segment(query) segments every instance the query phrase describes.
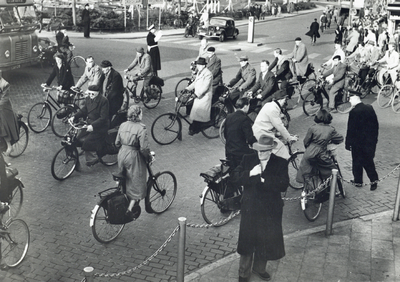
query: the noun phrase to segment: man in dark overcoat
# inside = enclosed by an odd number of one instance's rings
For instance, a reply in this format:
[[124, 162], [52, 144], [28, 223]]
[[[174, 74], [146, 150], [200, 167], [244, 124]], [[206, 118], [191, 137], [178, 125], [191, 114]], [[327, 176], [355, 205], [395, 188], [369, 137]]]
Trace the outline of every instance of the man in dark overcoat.
[[161, 33], [159, 31], [156, 35], [156, 30], [154, 24], [153, 24], [148, 28], [149, 32], [146, 39], [148, 47], [148, 54], [149, 54], [151, 58], [152, 68], [156, 76], [158, 75], [158, 71], [161, 70], [161, 61], [159, 48], [158, 46], [158, 42], [161, 37]]
[[212, 85], [213, 91], [213, 97], [214, 97], [216, 90], [217, 87], [223, 84], [222, 77], [221, 61], [217, 56], [215, 53], [215, 48], [210, 46], [207, 50], [208, 59], [207, 68], [209, 69], [213, 76], [213, 81]]
[[363, 182], [363, 170], [364, 168], [372, 184], [371, 185], [370, 190], [374, 191], [377, 187], [377, 183], [373, 183], [378, 180], [378, 175], [375, 168], [374, 159], [376, 147], [378, 140], [379, 123], [375, 111], [371, 105], [367, 105], [361, 102], [360, 97], [355, 95], [350, 97], [350, 102], [353, 107], [349, 114], [345, 144], [345, 149], [351, 151], [352, 157], [352, 169], [355, 185], [361, 185]]
[[231, 179], [235, 185], [243, 185], [244, 189], [242, 197], [241, 210], [241, 218], [237, 251], [240, 255], [239, 276], [239, 282], [244, 282], [249, 281], [251, 275], [251, 271], [264, 280], [269, 280], [270, 276], [266, 271], [266, 265], [268, 260], [277, 260], [285, 256], [284, 244], [282, 226], [283, 201], [280, 193], [286, 191], [289, 183], [288, 168], [288, 164], [286, 160], [271, 153], [272, 149], [278, 146], [271, 135], [261, 135], [258, 141], [253, 144], [253, 149], [257, 150], [257, 153], [244, 155], [241, 163], [232, 173]]
[[82, 20], [84, 32], [84, 37], [86, 38], [90, 38], [90, 21], [89, 8], [89, 4], [86, 4], [84, 10], [82, 12]]
[[319, 29], [319, 23], [318, 23], [316, 18], [315, 17], [314, 22], [311, 23], [310, 28], [310, 30], [305, 34], [311, 37], [311, 41], [312, 45], [315, 45], [316, 41], [316, 38], [320, 38]]
[[107, 60], [103, 60], [100, 66], [102, 69], [104, 76], [104, 80], [102, 84], [103, 88], [103, 94], [107, 99], [109, 103], [109, 120], [111, 121], [112, 118], [117, 112], [121, 107], [124, 99], [124, 87], [122, 78], [120, 74], [116, 70], [112, 68], [111, 62]]
[[86, 162], [86, 166], [92, 166], [98, 162], [98, 156], [101, 157], [101, 152], [103, 152], [106, 142], [107, 134], [109, 127], [109, 104], [107, 99], [103, 95], [99, 95], [100, 89], [97, 85], [91, 85], [88, 89], [88, 96], [86, 97], [85, 104], [74, 116], [74, 121], [76, 121], [80, 118], [87, 118], [87, 126], [86, 130], [81, 130], [78, 136], [78, 140], [83, 140], [82, 148], [85, 152]]

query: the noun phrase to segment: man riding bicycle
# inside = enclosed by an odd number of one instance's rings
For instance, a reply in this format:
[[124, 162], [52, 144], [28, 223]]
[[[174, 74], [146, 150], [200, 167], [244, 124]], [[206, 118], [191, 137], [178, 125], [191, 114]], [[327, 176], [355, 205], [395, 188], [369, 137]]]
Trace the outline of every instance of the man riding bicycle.
[[148, 86], [149, 88], [150, 81], [154, 74], [153, 71], [150, 55], [144, 52], [144, 48], [143, 47], [139, 47], [137, 48], [136, 49], [136, 56], [132, 63], [123, 71], [126, 73], [133, 69], [134, 67], [138, 65], [139, 67], [139, 71], [133, 79], [135, 81], [141, 80], [143, 77], [143, 88], [146, 95], [148, 101], [152, 98], [149, 95], [150, 91], [148, 91]]
[[400, 60], [399, 57], [399, 53], [395, 51], [395, 45], [392, 41], [388, 46], [388, 52], [387, 50], [384, 56], [384, 57], [379, 60], [378, 61], [379, 64], [385, 64], [387, 65], [380, 70], [379, 69], [378, 77], [378, 81], [382, 86], [384, 83], [384, 78], [385, 74], [389, 73], [392, 83], [394, 84], [397, 80], [397, 71], [399, 68], [399, 64]]
[[257, 116], [254, 123], [252, 127], [254, 135], [258, 141], [261, 135], [269, 135], [274, 137], [274, 140], [279, 144], [271, 151], [276, 155], [289, 160], [290, 155], [284, 144], [277, 136], [280, 136], [281, 139], [286, 142], [290, 142], [297, 141], [298, 137], [291, 135], [285, 127], [282, 121], [281, 117], [282, 113], [282, 109], [287, 102], [288, 97], [283, 90], [276, 92], [274, 101], [265, 104]]
[[[329, 91], [329, 103], [328, 107], [329, 107], [328, 111], [333, 111], [335, 108], [335, 98], [338, 93], [343, 89], [345, 85], [346, 69], [346, 65], [341, 62], [340, 61], [341, 57], [337, 54], [333, 59], [333, 65], [332, 69], [329, 70], [324, 73], [322, 77], [326, 79], [327, 82], [331, 85], [332, 85], [331, 89]], [[333, 77], [331, 76], [333, 73]]]

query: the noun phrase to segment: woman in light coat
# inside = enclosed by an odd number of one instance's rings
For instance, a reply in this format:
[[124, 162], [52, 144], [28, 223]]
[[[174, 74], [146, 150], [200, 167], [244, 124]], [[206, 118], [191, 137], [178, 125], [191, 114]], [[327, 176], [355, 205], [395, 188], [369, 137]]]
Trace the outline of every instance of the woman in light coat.
[[197, 133], [201, 130], [205, 123], [209, 122], [210, 120], [212, 97], [212, 88], [213, 76], [211, 72], [206, 68], [206, 58], [201, 57], [196, 61], [198, 72], [195, 81], [186, 88], [186, 90], [190, 91], [194, 90], [195, 97], [192, 108], [190, 113], [190, 117], [193, 121], [189, 128], [189, 134], [192, 135]]
[[355, 49], [357, 46], [359, 39], [360, 35], [356, 27], [353, 27], [353, 28], [346, 39], [346, 41], [348, 41], [347, 47], [346, 48], [346, 52], [349, 54], [353, 53]]

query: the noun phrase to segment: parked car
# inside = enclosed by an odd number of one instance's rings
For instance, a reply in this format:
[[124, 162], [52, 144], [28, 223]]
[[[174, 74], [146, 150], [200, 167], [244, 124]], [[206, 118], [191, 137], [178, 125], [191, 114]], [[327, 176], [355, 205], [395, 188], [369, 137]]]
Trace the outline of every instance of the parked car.
[[201, 27], [198, 34], [199, 39], [202, 39], [203, 37], [212, 38], [218, 38], [220, 42], [222, 42], [227, 38], [231, 38], [236, 39], [237, 35], [238, 37], [239, 32], [237, 28], [235, 28], [235, 22], [232, 18], [228, 17], [214, 17], [210, 19], [210, 21], [209, 25], [207, 28]]

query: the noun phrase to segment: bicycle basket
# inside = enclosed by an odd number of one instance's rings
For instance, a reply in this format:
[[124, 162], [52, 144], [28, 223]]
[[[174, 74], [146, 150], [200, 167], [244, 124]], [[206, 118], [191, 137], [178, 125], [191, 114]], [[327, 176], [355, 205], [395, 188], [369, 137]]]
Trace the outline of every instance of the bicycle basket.
[[181, 107], [187, 106], [194, 102], [192, 98], [192, 92], [190, 91], [183, 90], [178, 98], [178, 103], [181, 103]]
[[72, 104], [74, 99], [75, 95], [74, 93], [67, 90], [59, 90], [57, 94], [57, 99], [58, 103], [68, 104]]
[[129, 222], [133, 221], [133, 218], [126, 215], [126, 213], [129, 203], [129, 201], [126, 195], [121, 193], [115, 193], [114, 195], [107, 200], [107, 204], [108, 218], [110, 224], [125, 224]]

